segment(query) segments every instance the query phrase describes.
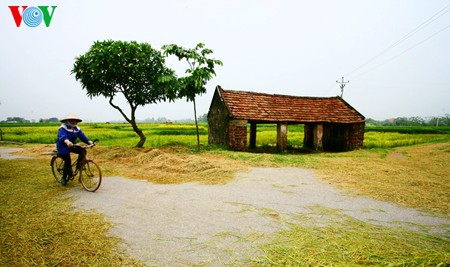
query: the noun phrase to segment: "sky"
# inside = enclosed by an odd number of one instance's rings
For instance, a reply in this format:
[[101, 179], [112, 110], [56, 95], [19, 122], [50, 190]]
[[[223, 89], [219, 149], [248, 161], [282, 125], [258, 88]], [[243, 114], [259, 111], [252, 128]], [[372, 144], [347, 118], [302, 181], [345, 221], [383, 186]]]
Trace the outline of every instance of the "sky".
[[[197, 97], [197, 116], [207, 113], [217, 84], [226, 89], [286, 95], [327, 97], [341, 95], [340, 85], [335, 81], [349, 81], [344, 88], [344, 99], [366, 117], [381, 120], [398, 117], [420, 117], [443, 116], [450, 113], [450, 0], [229, 0], [225, 1], [201, 0], [116, 1], [58, 0], [3, 0], [0, 5], [0, 121], [10, 117], [20, 117], [34, 121], [54, 117], [61, 118], [71, 112], [88, 122], [123, 121], [121, 114], [109, 105], [108, 100], [103, 97], [89, 98], [71, 72], [76, 57], [87, 52], [95, 41], [114, 40], [146, 42], [159, 51], [164, 44], [176, 44], [190, 49], [201, 42], [214, 51], [211, 56], [222, 61], [224, 65], [216, 67], [216, 76], [206, 84], [207, 93]], [[194, 119], [193, 104], [182, 99], [171, 103], [159, 103], [137, 108], [137, 120], [164, 117], [171, 120]], [[43, 21], [38, 27], [28, 27], [23, 21], [18, 28], [9, 6], [56, 6], [48, 28]], [[181, 77], [188, 65], [170, 56], [165, 63]], [[124, 108], [128, 105], [121, 97], [115, 103]]]

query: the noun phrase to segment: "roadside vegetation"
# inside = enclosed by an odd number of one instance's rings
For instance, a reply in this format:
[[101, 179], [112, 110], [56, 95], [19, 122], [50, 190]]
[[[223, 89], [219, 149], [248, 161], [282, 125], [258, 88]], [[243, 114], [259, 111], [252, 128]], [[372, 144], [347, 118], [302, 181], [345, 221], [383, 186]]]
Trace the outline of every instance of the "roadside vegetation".
[[[207, 124], [199, 124], [201, 151], [197, 151], [196, 129], [194, 124], [142, 124], [140, 127], [148, 137], [144, 148], [134, 148], [136, 136], [129, 124], [84, 123], [80, 125], [89, 137], [101, 139], [97, 147], [88, 151], [88, 156], [93, 157], [100, 163], [105, 176], [117, 175], [148, 180], [155, 183], [174, 183], [197, 182], [205, 184], [220, 184], [232, 180], [236, 171], [244, 171], [251, 167], [299, 167], [315, 169], [320, 177], [337, 187], [356, 195], [362, 195], [431, 213], [437, 216], [450, 217], [450, 127], [402, 127], [395, 131], [396, 127], [367, 127], [365, 149], [341, 153], [313, 153], [302, 149], [303, 125], [288, 126], [289, 151], [283, 154], [275, 153], [276, 125], [257, 125], [257, 150], [249, 152], [234, 152], [221, 147], [207, 145]], [[74, 210], [64, 192], [68, 189], [60, 187], [52, 178], [49, 166], [49, 157], [40, 153], [54, 150], [54, 141], [59, 124], [0, 124], [3, 134], [3, 145], [8, 142], [17, 142], [8, 146], [20, 146], [26, 149], [19, 153], [36, 157], [36, 159], [0, 160], [0, 243], [1, 249], [0, 266], [56, 265], [119, 266], [139, 265], [120, 253], [119, 240], [106, 235], [110, 225], [102, 216], [95, 213]], [[332, 214], [332, 220], [318, 227], [306, 222], [315, 218], [299, 216], [287, 231], [278, 233], [261, 248], [266, 254], [254, 260], [254, 266], [360, 266], [369, 265], [392, 266], [447, 266], [450, 262], [449, 236], [438, 236], [370, 225], [338, 214], [334, 211], [317, 208], [316, 214]]]
[[[265, 255], [253, 260], [253, 266], [357, 266], [449, 266], [449, 255], [448, 242], [430, 235], [398, 229], [373, 225], [359, 221], [349, 216], [342, 215], [334, 210], [329, 210], [319, 207], [312, 207], [313, 213], [306, 215], [298, 215], [295, 222], [290, 224], [290, 229], [275, 234], [273, 238], [262, 246]], [[324, 217], [329, 218], [324, 222]]]

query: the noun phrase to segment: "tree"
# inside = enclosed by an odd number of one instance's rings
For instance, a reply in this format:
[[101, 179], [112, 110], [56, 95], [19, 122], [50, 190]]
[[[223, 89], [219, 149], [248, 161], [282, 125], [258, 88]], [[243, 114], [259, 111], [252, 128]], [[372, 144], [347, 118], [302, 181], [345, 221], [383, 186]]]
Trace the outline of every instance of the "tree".
[[198, 121], [201, 122], [206, 123], [207, 121], [207, 119], [208, 113], [206, 113], [198, 117]]
[[186, 49], [175, 44], [164, 45], [162, 48], [165, 55], [173, 55], [177, 56], [179, 60], [186, 60], [190, 67], [186, 71], [189, 75], [179, 79], [179, 97], [186, 97], [186, 101], [192, 101], [194, 108], [194, 114], [197, 136], [198, 150], [200, 150], [200, 145], [198, 124], [197, 117], [195, 97], [206, 92], [205, 84], [216, 74], [214, 69], [215, 65], [223, 65], [222, 61], [215, 59], [211, 59], [206, 56], [213, 53], [212, 49], [205, 48], [204, 43], [198, 43], [194, 49]]
[[47, 119], [42, 118], [38, 120], [40, 121], [38, 122], [43, 123], [57, 123], [61, 120], [57, 119], [59, 118], [54, 117]]
[[6, 121], [4, 122], [13, 123], [27, 123], [31, 121], [24, 119], [26, 118], [18, 117], [7, 117]]
[[[146, 139], [145, 135], [138, 127], [136, 123], [136, 111], [137, 107], [168, 100], [172, 102], [177, 96], [175, 81], [174, 71], [165, 66], [165, 58], [160, 51], [153, 49], [149, 43], [142, 43], [107, 40], [94, 42], [88, 52], [76, 58], [72, 72], [75, 76], [76, 80], [80, 82], [90, 98], [101, 95], [108, 99], [111, 106], [120, 112], [127, 122], [131, 124], [134, 130], [140, 138], [137, 147], [143, 147]], [[130, 109], [130, 115], [125, 114], [124, 110], [113, 102], [115, 97], [121, 93], [128, 102]]]

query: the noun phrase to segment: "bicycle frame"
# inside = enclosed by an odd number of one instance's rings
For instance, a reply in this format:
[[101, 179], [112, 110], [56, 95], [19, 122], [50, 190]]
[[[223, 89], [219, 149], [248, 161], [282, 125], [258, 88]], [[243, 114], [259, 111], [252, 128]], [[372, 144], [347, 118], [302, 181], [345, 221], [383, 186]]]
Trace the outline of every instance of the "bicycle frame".
[[87, 152], [86, 149], [87, 147], [91, 147], [94, 145], [84, 146], [74, 145], [77, 146], [78, 146], [84, 149], [82, 151], [83, 155], [81, 161], [82, 162], [78, 162], [78, 159], [76, 160], [72, 163], [73, 177], [77, 176], [80, 170], [80, 169], [85, 163], [87, 159], [86, 156]]

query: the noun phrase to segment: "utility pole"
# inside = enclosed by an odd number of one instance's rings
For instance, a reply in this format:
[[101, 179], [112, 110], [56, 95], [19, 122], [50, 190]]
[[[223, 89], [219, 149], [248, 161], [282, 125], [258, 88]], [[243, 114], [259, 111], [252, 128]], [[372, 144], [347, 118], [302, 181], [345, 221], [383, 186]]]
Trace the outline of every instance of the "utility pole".
[[344, 88], [346, 84], [350, 82], [349, 80], [345, 82], [344, 79], [344, 77], [342, 77], [342, 81], [340, 83], [338, 80], [335, 82], [340, 84], [341, 94], [341, 98], [343, 98]]

